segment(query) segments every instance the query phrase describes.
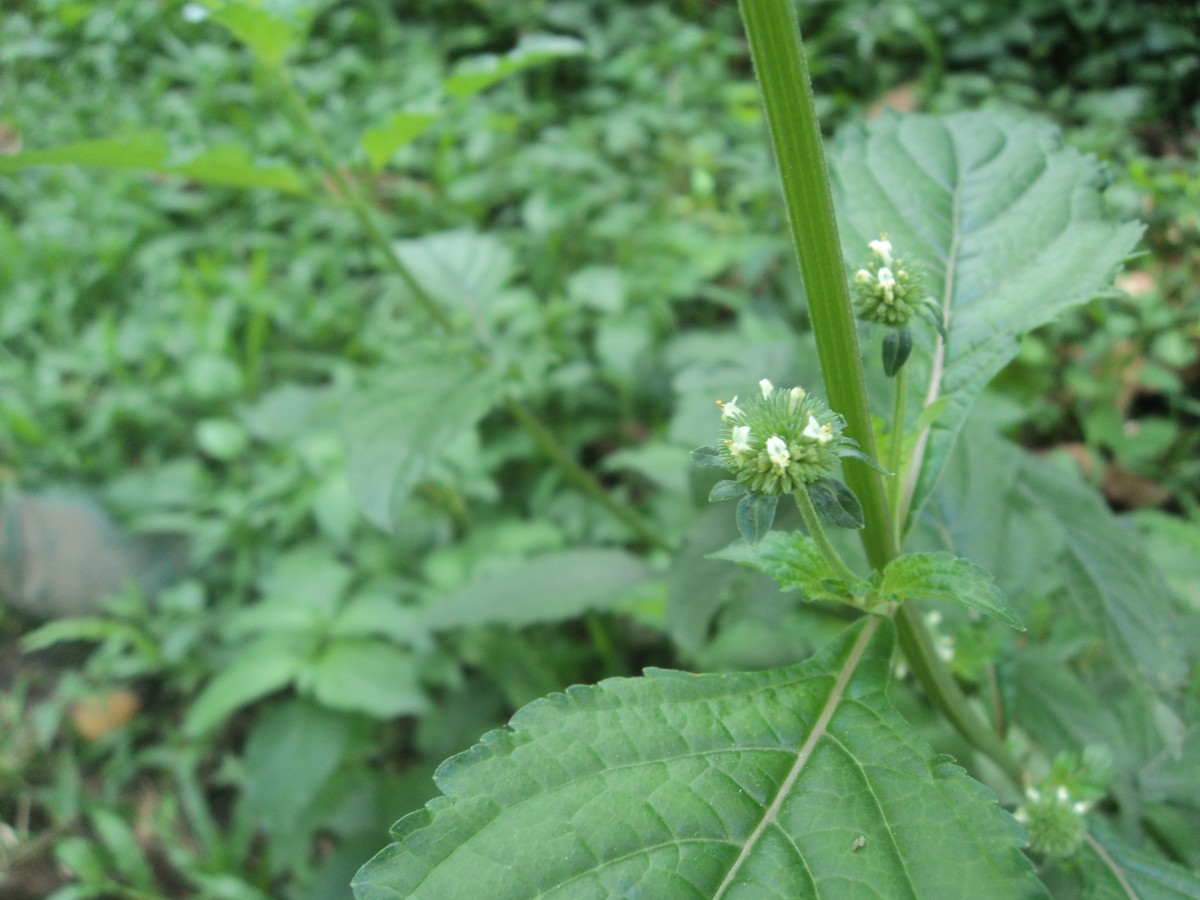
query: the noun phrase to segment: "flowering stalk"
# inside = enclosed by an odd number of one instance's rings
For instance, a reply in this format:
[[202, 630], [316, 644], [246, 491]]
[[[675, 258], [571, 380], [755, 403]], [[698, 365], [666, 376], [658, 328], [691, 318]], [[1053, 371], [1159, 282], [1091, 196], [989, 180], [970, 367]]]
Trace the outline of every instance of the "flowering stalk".
[[[853, 308], [846, 280], [818, 122], [793, 0], [742, 0], [740, 7], [782, 182], [791, 233], [804, 279], [809, 308], [829, 401], [845, 417], [846, 431], [870, 457], [876, 454]], [[976, 713], [944, 664], [938, 658], [928, 633], [911, 603], [902, 603], [894, 616], [899, 640], [911, 668], [934, 703], [971, 743], [992, 759], [1015, 781], [1022, 769], [996, 735]], [[897, 555], [891, 516], [880, 478], [867, 468], [847, 465], [846, 481], [862, 503], [865, 526], [860, 534], [870, 565], [880, 571]]]
[[903, 494], [903, 479], [901, 475], [901, 466], [903, 458], [904, 418], [907, 387], [906, 368], [900, 367], [894, 379], [894, 387], [895, 393], [887, 468], [891, 474], [887, 489], [889, 506], [892, 518], [892, 530], [896, 544], [896, 552], [900, 553], [903, 540], [901, 513]]
[[847, 566], [829, 540], [818, 515], [807, 486], [802, 485], [794, 491], [795, 499], [805, 525], [825, 560], [839, 577], [848, 584], [853, 584], [859, 577]]

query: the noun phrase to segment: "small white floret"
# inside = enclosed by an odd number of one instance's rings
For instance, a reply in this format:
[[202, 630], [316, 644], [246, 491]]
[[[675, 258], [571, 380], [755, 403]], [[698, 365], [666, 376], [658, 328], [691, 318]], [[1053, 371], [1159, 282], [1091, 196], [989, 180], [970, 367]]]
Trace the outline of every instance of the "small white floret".
[[802, 387], [793, 387], [789, 393], [789, 411], [794, 412], [807, 395]]
[[728, 420], [732, 418], [740, 418], [744, 413], [737, 404], [738, 398], [736, 394], [733, 399], [727, 403], [721, 405], [722, 412], [721, 414], [722, 420]]
[[740, 455], [750, 453], [752, 449], [750, 445], [750, 426], [746, 425], [742, 426], [735, 426], [732, 430], [732, 438], [729, 444], [731, 452], [735, 455]]
[[806, 437], [816, 440], [819, 445], [823, 446], [829, 443], [833, 438], [832, 429], [830, 425], [821, 425], [814, 415], [809, 415], [803, 434]]
[[892, 246], [888, 240], [882, 238], [870, 242], [869, 246], [872, 252], [883, 262], [885, 266], [890, 266], [892, 262]]
[[773, 435], [766, 443], [766, 450], [769, 458], [773, 465], [781, 472], [785, 471], [791, 460], [790, 454], [786, 442], [777, 435]]
[[774, 386], [770, 380], [765, 378], [760, 380], [759, 385], [764, 399], [769, 399], [774, 390]]
[[859, 269], [855, 274], [854, 279], [854, 284], [861, 285], [872, 283], [875, 277], [866, 269]]

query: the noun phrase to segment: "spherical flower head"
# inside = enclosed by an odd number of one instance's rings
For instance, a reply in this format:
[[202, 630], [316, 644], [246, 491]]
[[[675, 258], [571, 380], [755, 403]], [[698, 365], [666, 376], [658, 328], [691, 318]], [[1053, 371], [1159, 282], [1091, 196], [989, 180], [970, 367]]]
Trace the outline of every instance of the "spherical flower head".
[[921, 304], [926, 301], [922, 272], [914, 262], [903, 256], [895, 255], [891, 244], [885, 237], [869, 243], [873, 255], [869, 262], [855, 273], [852, 282], [852, 301], [857, 316], [863, 320], [896, 328], [906, 325]]
[[828, 408], [825, 403], [799, 388], [779, 389], [764, 379], [760, 384], [762, 397], [746, 402], [736, 420], [723, 418], [723, 439], [719, 449], [722, 460], [737, 481], [756, 493], [771, 495], [794, 493], [800, 487], [829, 477], [836, 471], [842, 448], [849, 443], [843, 436], [844, 420]]
[[1016, 811], [1016, 818], [1024, 825], [1029, 836], [1031, 849], [1040, 854], [1061, 859], [1073, 855], [1083, 843], [1087, 829], [1085, 817], [1089, 804], [1072, 801], [1065, 788], [1060, 787], [1054, 793], [1046, 795], [1032, 788], [1027, 792], [1027, 801]]

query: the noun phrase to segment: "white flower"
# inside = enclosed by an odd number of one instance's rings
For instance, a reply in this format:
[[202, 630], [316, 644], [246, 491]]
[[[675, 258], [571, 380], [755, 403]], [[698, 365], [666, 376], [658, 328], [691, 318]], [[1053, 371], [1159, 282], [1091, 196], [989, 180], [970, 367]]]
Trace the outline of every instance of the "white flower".
[[894, 295], [895, 279], [893, 273], [888, 267], [884, 266], [879, 269], [878, 276], [878, 285], [882, 289], [885, 300], [890, 304], [893, 300]]
[[890, 266], [892, 262], [892, 246], [886, 238], [881, 237], [881, 239], [869, 242], [869, 246], [872, 252], [883, 262], [885, 266]]
[[1091, 803], [1084, 801], [1078, 801], [1072, 805], [1072, 810], [1075, 814], [1080, 815], [1086, 814], [1091, 809]]
[[743, 426], [735, 426], [732, 430], [732, 438], [729, 443], [730, 451], [735, 455], [750, 453], [752, 449], [750, 445], [750, 426], [745, 425]]
[[829, 443], [833, 438], [832, 429], [830, 425], [821, 425], [818, 420], [814, 416], [810, 414], [808, 421], [803, 432], [804, 436], [817, 441], [819, 445], [823, 446]]
[[1056, 793], [1056, 797], [1059, 803], [1064, 804], [1068, 804], [1070, 800], [1069, 794], [1065, 786], [1060, 785], [1057, 789]]
[[791, 459], [786, 442], [778, 436], [774, 435], [766, 442], [766, 451], [772, 463], [781, 472], [785, 471], [790, 463]]
[[764, 399], [769, 399], [774, 390], [774, 386], [770, 380], [764, 378], [760, 380], [759, 385]]
[[727, 403], [717, 402], [722, 411], [721, 416], [723, 421], [732, 418], [739, 418], [743, 416], [743, 412], [737, 404], [738, 397], [736, 394], [733, 399]]
[[855, 274], [854, 279], [854, 283], [860, 285], [871, 283], [874, 279], [871, 273], [865, 269], [859, 269]]
[[793, 387], [789, 393], [789, 411], [794, 412], [799, 404], [804, 400], [806, 393], [802, 387]]

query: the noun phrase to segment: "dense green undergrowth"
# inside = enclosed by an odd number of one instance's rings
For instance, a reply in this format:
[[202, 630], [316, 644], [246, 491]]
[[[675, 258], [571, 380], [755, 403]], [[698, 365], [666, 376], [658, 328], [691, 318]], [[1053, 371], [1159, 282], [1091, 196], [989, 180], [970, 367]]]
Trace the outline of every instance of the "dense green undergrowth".
[[[97, 499], [129, 533], [181, 535], [188, 557], [164, 591], [124, 593], [83, 618], [1, 613], [0, 859], [23, 896], [346, 897], [352, 873], [387, 842], [387, 828], [436, 794], [432, 770], [539, 696], [663, 665], [708, 673], [790, 666], [826, 647], [796, 678], [802, 681], [851, 652], [888, 671], [886, 645], [844, 638], [845, 607], [799, 603], [758, 568], [707, 558], [737, 538], [732, 510], [705, 504], [712, 481], [689, 468], [687, 451], [715, 440], [713, 399], [748, 393], [761, 377], [817, 387], [821, 375], [736, 7], [704, 4], [433, 3], [401, 16], [386, 4], [264, 4], [304, 31], [280, 79], [271, 38], [250, 52], [197, 4], [54, 2], [4, 17], [0, 43], [0, 478], [29, 497], [52, 491]], [[1197, 463], [1200, 225], [1197, 221], [1195, 23], [1175, 5], [1021, 4], [1017, 10], [922, 0], [908, 4], [814, 3], [801, 13], [823, 123], [831, 129], [848, 262], [884, 229], [915, 240], [924, 226], [877, 225], [853, 155], [902, 119], [861, 124], [877, 99], [942, 114], [982, 106], [985, 121], [1017, 121], [1051, 146], [1047, 123], [1058, 122], [1066, 145], [1100, 156], [1104, 218], [1146, 220], [1146, 236], [1111, 294], [1099, 282], [1037, 298], [1021, 345], [953, 443], [943, 434], [941, 478], [909, 535], [908, 550], [953, 552], [991, 570], [1029, 630], [1018, 639], [952, 605], [923, 606], [939, 653], [1037, 780], [1095, 806], [1091, 850], [1065, 861], [1033, 856], [1056, 897], [1097, 883], [1106, 855], [1185, 896], [1200, 828], [1195, 670]], [[902, 667], [883, 699], [864, 686], [865, 702], [902, 741], [953, 755], [1012, 809], [1029, 800], [933, 711]], [[721, 692], [730, 685], [656, 675], [650, 691]], [[350, 190], [395, 247], [395, 261], [367, 239]], [[525, 708], [513, 727], [558, 733], [546, 703]], [[71, 164], [23, 165], [21, 155], [76, 144]], [[1148, 554], [1114, 565], [1103, 548], [1143, 540]], [[1135, 598], [1150, 589], [1169, 599], [1149, 622]], [[891, 410], [890, 383], [871, 376], [877, 409]], [[929, 774], [976, 798], [940, 760]], [[833, 535], [839, 552], [860, 567], [857, 542]], [[576, 692], [553, 704], [590, 706], [604, 695]], [[1102, 530], [1076, 536], [1068, 523], [1082, 516]], [[881, 335], [864, 330], [869, 365]]]

